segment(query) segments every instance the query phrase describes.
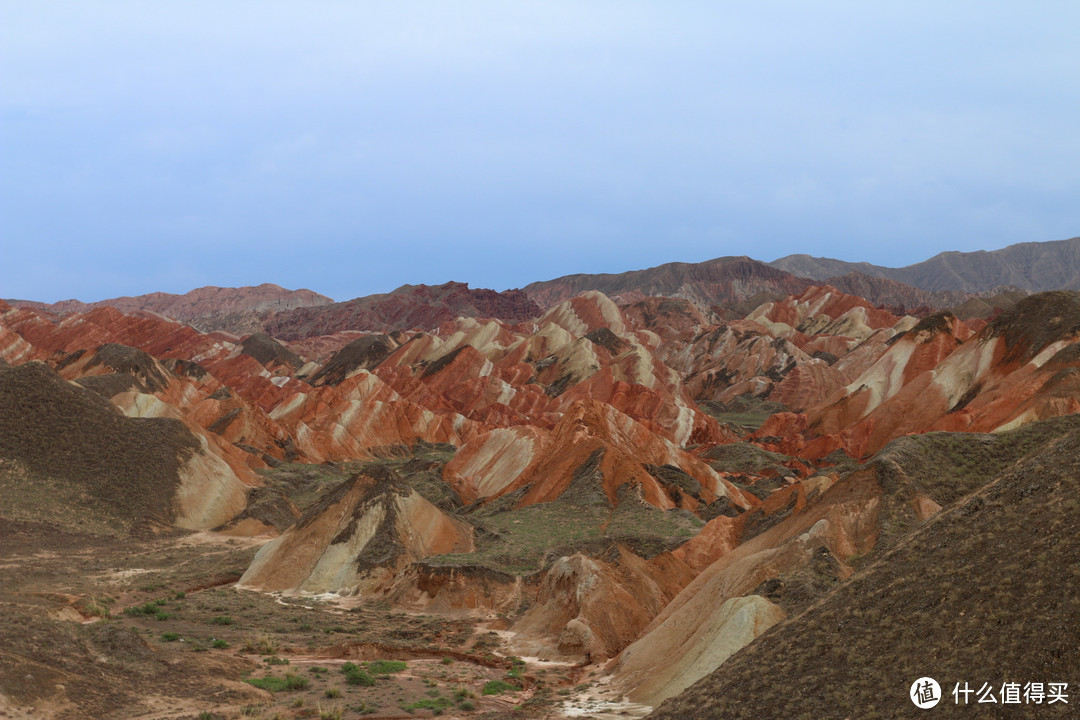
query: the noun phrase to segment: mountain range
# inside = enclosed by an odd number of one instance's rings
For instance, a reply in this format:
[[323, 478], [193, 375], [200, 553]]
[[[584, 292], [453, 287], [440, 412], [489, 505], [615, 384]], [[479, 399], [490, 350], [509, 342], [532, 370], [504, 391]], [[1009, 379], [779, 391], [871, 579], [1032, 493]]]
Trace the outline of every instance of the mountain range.
[[789, 255], [770, 262], [771, 266], [799, 276], [819, 281], [852, 273], [894, 280], [926, 291], [954, 291], [980, 293], [1013, 288], [1034, 292], [1056, 289], [1080, 289], [1080, 237], [1059, 241], [1018, 243], [998, 250], [966, 252], [946, 251], [924, 261], [900, 268], [888, 268], [864, 262], [850, 262], [801, 254]]
[[[780, 297], [821, 282], [902, 313], [959, 307], [971, 299], [1001, 296], [997, 301], [989, 301], [990, 310], [1015, 300], [1017, 292], [1080, 288], [1080, 238], [1059, 241], [1020, 243], [996, 251], [944, 252], [928, 260], [899, 269], [804, 255], [791, 255], [766, 263], [744, 256], [719, 258], [699, 263], [670, 263], [652, 268], [616, 274], [578, 274], [532, 283], [520, 290], [497, 291], [471, 288], [454, 281], [438, 286], [406, 285], [389, 293], [370, 295], [339, 303], [309, 290], [290, 291], [272, 284], [241, 288], [203, 287], [181, 295], [158, 293], [86, 303], [73, 299], [50, 304], [26, 300], [6, 300], [14, 306], [30, 307], [62, 316], [107, 305], [123, 311], [156, 312], [206, 331], [221, 330], [237, 333], [264, 331], [290, 340], [354, 329], [385, 331], [396, 329], [425, 330], [458, 316], [491, 317], [513, 322], [536, 316], [542, 309], [587, 290], [598, 290], [622, 302], [653, 296], [679, 297], [695, 303], [701, 309], [731, 316], [750, 309], [762, 299]], [[967, 309], [988, 311], [980, 302]]]

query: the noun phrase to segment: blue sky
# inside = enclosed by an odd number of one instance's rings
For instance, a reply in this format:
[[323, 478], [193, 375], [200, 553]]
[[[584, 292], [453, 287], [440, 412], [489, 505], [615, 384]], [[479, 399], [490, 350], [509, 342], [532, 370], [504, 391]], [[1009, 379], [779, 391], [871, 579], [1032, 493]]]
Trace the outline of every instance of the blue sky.
[[340, 300], [411, 284], [459, 280], [499, 290], [575, 272], [617, 272], [669, 262], [745, 254], [765, 261], [797, 251], [895, 266], [915, 262], [947, 249], [971, 250], [1080, 236], [1080, 48], [1080, 5], [1074, 2], [738, 3], [676, 2], [197, 2], [0, 2], [0, 296], [54, 301], [273, 282], [291, 288], [308, 287]]

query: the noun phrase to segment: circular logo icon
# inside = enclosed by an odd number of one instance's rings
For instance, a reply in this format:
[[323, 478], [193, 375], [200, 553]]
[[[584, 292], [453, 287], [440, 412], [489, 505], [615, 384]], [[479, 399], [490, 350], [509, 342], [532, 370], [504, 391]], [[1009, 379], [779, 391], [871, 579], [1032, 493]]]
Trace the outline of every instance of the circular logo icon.
[[915, 705], [921, 709], [927, 709], [932, 708], [940, 702], [941, 698], [941, 690], [937, 681], [930, 677], [922, 677], [915, 681], [911, 686], [909, 693], [910, 698]]

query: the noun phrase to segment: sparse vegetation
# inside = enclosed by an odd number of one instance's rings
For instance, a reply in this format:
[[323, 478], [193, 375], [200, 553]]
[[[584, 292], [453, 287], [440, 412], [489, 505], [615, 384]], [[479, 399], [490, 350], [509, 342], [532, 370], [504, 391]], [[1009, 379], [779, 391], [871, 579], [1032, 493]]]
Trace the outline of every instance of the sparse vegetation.
[[377, 660], [367, 664], [367, 670], [371, 673], [378, 675], [401, 672], [407, 668], [407, 663], [401, 661], [385, 660]]
[[283, 677], [268, 675], [261, 678], [248, 678], [244, 681], [254, 686], [271, 692], [294, 691], [307, 689], [310, 684], [309, 679], [290, 673]]
[[347, 662], [342, 667], [342, 672], [345, 676], [346, 682], [350, 685], [365, 686], [370, 687], [376, 684], [375, 678], [365, 670], [352, 663]]
[[522, 689], [518, 686], [500, 679], [486, 682], [482, 690], [482, 695], [498, 695], [507, 692], [516, 692]]
[[278, 640], [273, 636], [268, 633], [261, 633], [248, 639], [243, 646], [242, 650], [247, 653], [262, 655], [274, 655], [279, 651], [280, 647]]

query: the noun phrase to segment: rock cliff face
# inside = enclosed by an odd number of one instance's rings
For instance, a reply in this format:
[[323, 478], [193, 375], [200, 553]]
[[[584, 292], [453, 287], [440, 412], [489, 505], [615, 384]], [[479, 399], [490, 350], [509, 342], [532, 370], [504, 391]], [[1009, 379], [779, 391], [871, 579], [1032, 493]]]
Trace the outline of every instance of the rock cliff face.
[[1077, 339], [1077, 293], [1063, 291], [1029, 296], [974, 335], [957, 317], [947, 313], [930, 316], [889, 342], [887, 350], [848, 384], [802, 415], [775, 415], [759, 431], [759, 438], [787, 438], [771, 445], [811, 459], [820, 458], [839, 448], [859, 458], [875, 452], [900, 435], [931, 430], [982, 432], [1007, 430], [1038, 419], [1076, 412], [1071, 386]]

